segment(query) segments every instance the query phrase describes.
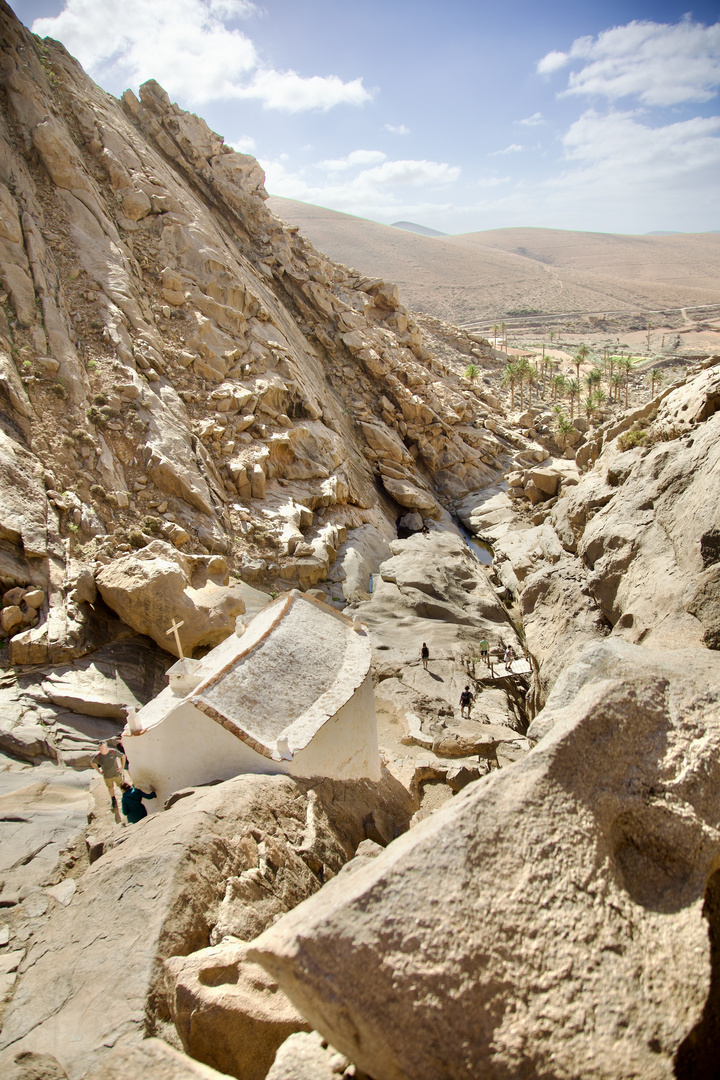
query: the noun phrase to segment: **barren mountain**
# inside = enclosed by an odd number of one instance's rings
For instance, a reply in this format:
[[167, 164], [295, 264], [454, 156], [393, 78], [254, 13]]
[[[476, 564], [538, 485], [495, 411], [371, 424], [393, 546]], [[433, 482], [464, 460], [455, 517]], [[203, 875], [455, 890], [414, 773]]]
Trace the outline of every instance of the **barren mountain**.
[[501, 319], [517, 310], [556, 314], [579, 312], [642, 312], [696, 305], [717, 305], [720, 270], [720, 234], [677, 235], [657, 237], [602, 234], [540, 229], [503, 229], [446, 237], [423, 237], [334, 211], [274, 196], [268, 205], [283, 219], [300, 227], [318, 248], [334, 258], [369, 274], [370, 268], [397, 282], [410, 308], [462, 324]]

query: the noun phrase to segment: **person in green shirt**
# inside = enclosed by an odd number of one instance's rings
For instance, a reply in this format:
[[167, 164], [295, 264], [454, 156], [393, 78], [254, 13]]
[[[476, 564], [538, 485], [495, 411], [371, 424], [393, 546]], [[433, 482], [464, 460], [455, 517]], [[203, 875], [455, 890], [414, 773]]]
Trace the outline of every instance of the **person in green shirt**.
[[133, 824], [138, 822], [147, 816], [147, 811], [142, 802], [143, 799], [152, 799], [156, 798], [156, 792], [145, 792], [125, 782], [122, 785], [122, 811], [129, 823]]
[[481, 659], [485, 661], [486, 665], [488, 663], [489, 653], [489, 644], [487, 639], [483, 639], [480, 643], [480, 651]]

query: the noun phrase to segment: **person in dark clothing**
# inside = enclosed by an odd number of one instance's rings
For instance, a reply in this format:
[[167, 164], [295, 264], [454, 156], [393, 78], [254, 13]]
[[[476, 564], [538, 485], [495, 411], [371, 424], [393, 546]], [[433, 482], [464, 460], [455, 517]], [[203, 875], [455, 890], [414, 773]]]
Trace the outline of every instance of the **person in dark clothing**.
[[147, 793], [127, 783], [122, 783], [122, 811], [129, 823], [136, 823], [147, 816], [147, 811], [142, 802], [143, 799], [153, 799], [157, 797], [155, 792]]

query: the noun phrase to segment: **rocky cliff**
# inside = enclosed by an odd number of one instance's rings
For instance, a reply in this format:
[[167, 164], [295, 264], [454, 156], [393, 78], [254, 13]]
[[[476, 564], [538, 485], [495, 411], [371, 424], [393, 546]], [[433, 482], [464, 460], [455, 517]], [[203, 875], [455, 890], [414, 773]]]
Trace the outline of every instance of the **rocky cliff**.
[[35, 39], [2, 3], [2, 117], [0, 121], [0, 277], [4, 291], [0, 311], [0, 433], [2, 460], [0, 579], [5, 590], [25, 589], [4, 622], [13, 663], [59, 661], [120, 632], [111, 612], [75, 586], [86, 567], [92, 575], [114, 559], [161, 539], [192, 556], [220, 555], [215, 572], [262, 580], [266, 588], [306, 587], [324, 579], [347, 530], [371, 523], [382, 532], [407, 511], [437, 517], [448, 500], [484, 485], [506, 455], [506, 449], [482, 423], [496, 403], [481, 380], [472, 385], [459, 376], [472, 348], [479, 363], [496, 366], [491, 350], [462, 337], [455, 365], [439, 357], [403, 305], [394, 286], [333, 264], [265, 208], [262, 172], [253, 158], [233, 152], [201, 119], [176, 107], [154, 81], [118, 101], [100, 90], [56, 41]]

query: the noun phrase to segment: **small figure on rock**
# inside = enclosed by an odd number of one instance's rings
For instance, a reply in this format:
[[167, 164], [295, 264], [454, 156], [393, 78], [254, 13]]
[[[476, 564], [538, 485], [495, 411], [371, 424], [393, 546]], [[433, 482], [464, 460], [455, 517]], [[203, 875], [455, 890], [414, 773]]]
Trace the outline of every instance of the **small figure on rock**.
[[509, 644], [505, 650], [504, 659], [504, 663], [509, 669], [514, 659], [514, 653], [512, 648]]
[[91, 760], [91, 765], [98, 773], [102, 775], [109, 792], [111, 801], [111, 809], [115, 810], [117, 806], [114, 789], [116, 785], [120, 790], [123, 782], [122, 774], [125, 767], [125, 756], [117, 750], [109, 748], [108, 743], [104, 741], [100, 743], [98, 752]]
[[155, 791], [145, 792], [140, 789], [125, 782], [122, 783], [122, 811], [129, 823], [133, 824], [138, 822], [147, 816], [147, 811], [142, 801], [144, 799], [153, 799], [157, 797]]
[[483, 639], [480, 643], [480, 652], [481, 658], [487, 665], [489, 662], [489, 643], [487, 639]]
[[421, 650], [421, 657], [423, 668], [424, 670], [428, 670], [428, 661], [430, 656], [429, 651], [427, 644], [423, 642]]
[[475, 699], [467, 684], [460, 696], [461, 714], [462, 718], [470, 718], [470, 711]]
[[420, 531], [423, 536], [427, 538], [429, 538], [429, 530], [427, 526], [428, 525], [423, 524], [423, 526], [421, 530]]

